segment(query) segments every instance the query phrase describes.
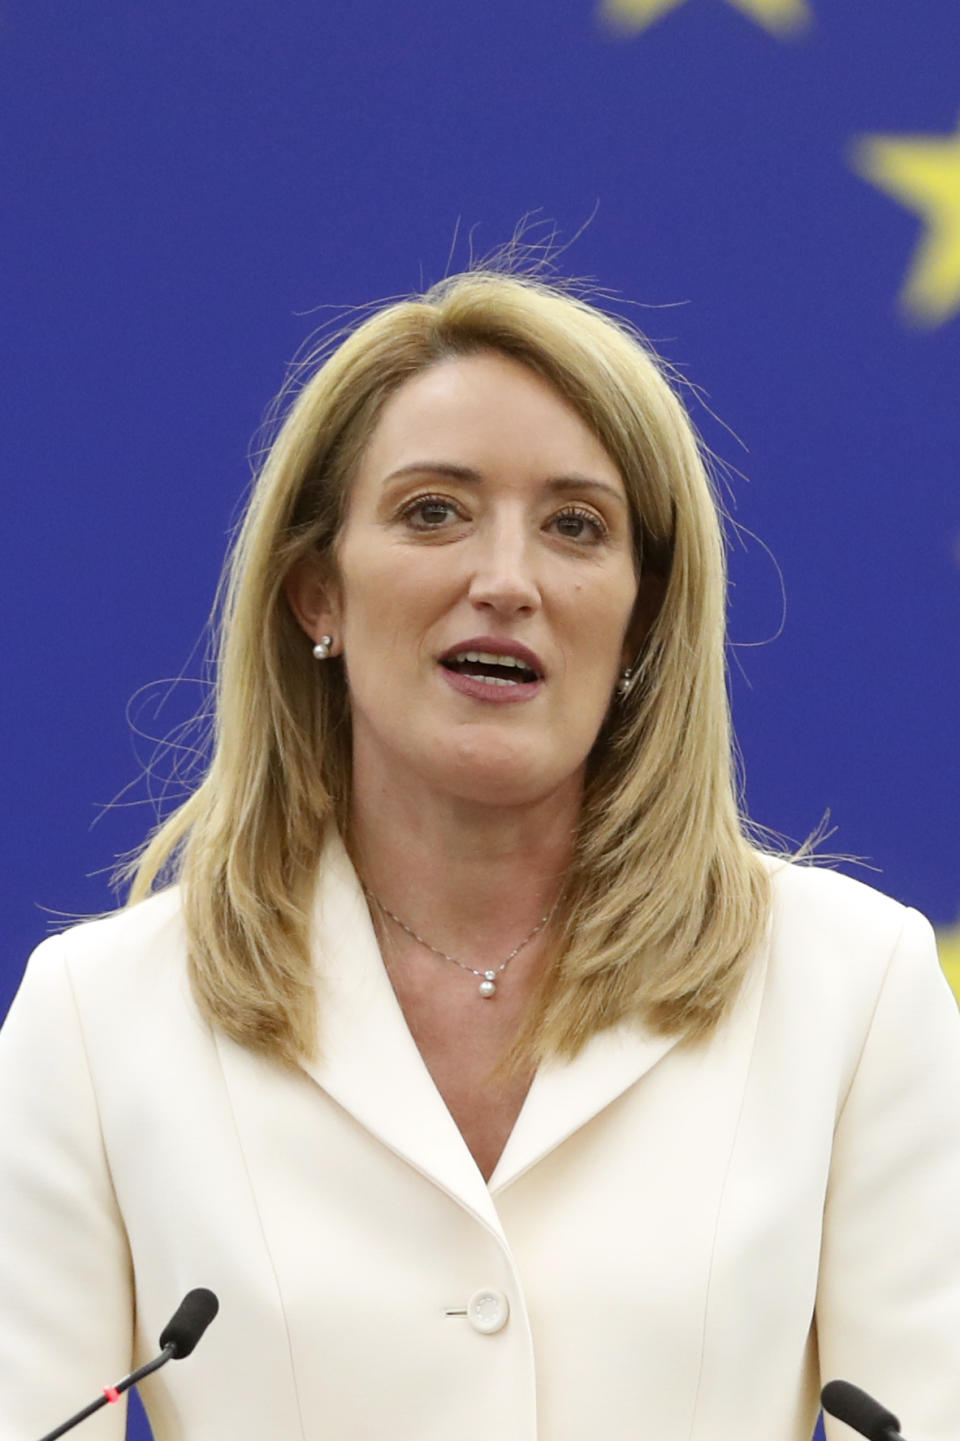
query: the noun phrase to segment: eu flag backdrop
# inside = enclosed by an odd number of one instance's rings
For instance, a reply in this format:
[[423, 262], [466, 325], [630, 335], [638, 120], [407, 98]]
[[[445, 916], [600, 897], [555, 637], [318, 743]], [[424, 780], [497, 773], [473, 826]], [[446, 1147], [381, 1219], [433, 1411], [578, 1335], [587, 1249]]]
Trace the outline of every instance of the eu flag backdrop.
[[839, 5], [836, 0], [420, 0], [317, 5], [315, 1], [103, 0], [92, 6], [7, 0], [0, 16], [5, 371], [3, 444], [8, 508], [3, 533], [4, 1006], [30, 949], [56, 920], [109, 907], [108, 870], [177, 792], [176, 753], [155, 757], [153, 744], [198, 706], [201, 670], [198, 643], [228, 533], [249, 480], [249, 444], [290, 358], [317, 325], [350, 306], [411, 291], [503, 243], [526, 216], [526, 239], [553, 243], [559, 272], [592, 276], [688, 379], [695, 422], [726, 467], [731, 555], [731, 688], [752, 816], [778, 833], [801, 840], [830, 812], [828, 849], [864, 859], [854, 873], [928, 913], [940, 928], [947, 973], [960, 975], [960, 654], [960, 488], [957, 475], [960, 336], [960, 14], [954, 0]]

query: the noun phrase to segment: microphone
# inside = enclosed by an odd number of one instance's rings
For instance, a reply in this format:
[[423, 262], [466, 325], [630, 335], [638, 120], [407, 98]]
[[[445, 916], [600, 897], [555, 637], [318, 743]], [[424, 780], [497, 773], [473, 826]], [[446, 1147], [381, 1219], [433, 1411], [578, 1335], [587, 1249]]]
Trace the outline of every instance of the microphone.
[[190, 1355], [219, 1309], [218, 1297], [207, 1288], [197, 1288], [187, 1293], [159, 1337], [160, 1355], [123, 1378], [113, 1386], [104, 1386], [101, 1396], [63, 1423], [42, 1437], [40, 1441], [54, 1441], [87, 1417], [106, 1405], [116, 1403], [125, 1391], [172, 1359], [181, 1359]]
[[901, 1434], [899, 1419], [867, 1393], [848, 1381], [838, 1379], [828, 1382], [821, 1392], [821, 1404], [830, 1415], [846, 1424], [870, 1441], [905, 1441]]
[[210, 1323], [215, 1317], [219, 1308], [218, 1297], [207, 1288], [195, 1288], [186, 1295], [160, 1335], [159, 1344], [161, 1351], [169, 1349], [171, 1359], [182, 1359], [190, 1355]]

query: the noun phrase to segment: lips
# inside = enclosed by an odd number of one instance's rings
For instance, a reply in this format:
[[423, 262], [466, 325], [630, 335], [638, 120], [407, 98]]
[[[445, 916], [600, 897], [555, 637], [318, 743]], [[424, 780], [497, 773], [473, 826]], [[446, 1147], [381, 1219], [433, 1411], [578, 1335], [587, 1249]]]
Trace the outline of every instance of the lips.
[[544, 664], [536, 653], [514, 640], [488, 636], [467, 639], [452, 646], [438, 658], [441, 665], [457, 674], [472, 674], [494, 680], [502, 680], [508, 684], [528, 684], [545, 679]]
[[442, 676], [457, 692], [477, 700], [499, 703], [530, 700], [541, 690], [544, 679], [543, 663], [535, 652], [515, 641], [485, 636], [471, 638], [452, 646], [437, 659]]

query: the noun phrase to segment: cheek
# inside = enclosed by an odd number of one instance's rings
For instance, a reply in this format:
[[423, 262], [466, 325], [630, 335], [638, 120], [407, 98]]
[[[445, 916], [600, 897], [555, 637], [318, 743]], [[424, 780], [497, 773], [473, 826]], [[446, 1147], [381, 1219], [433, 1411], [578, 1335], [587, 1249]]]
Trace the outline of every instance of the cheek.
[[350, 672], [359, 680], [361, 667], [366, 670], [368, 663], [378, 662], [398, 668], [406, 661], [414, 662], [425, 648], [431, 624], [436, 618], [438, 585], [429, 565], [411, 564], [410, 555], [388, 555], [364, 556], [360, 565], [351, 565], [352, 556], [344, 556], [341, 617], [343, 641]]
[[397, 588], [397, 577], [386, 556], [377, 554], [376, 548], [354, 542], [344, 544], [339, 560], [341, 581], [342, 615], [345, 627], [368, 630], [371, 617], [386, 617], [389, 613], [384, 607], [384, 597]]
[[618, 666], [623, 645], [633, 613], [639, 589], [632, 576], [621, 583], [610, 587], [609, 592], [599, 595], [587, 583], [580, 581], [573, 586], [571, 622], [580, 632], [591, 663], [597, 669], [604, 669], [611, 665]]

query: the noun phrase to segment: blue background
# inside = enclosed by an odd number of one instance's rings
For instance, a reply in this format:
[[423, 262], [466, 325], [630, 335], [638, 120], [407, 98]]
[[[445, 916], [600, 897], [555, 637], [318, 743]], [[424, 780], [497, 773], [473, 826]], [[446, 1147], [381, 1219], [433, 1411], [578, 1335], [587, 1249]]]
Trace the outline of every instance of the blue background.
[[753, 817], [776, 831], [802, 840], [829, 810], [835, 831], [826, 848], [866, 858], [876, 870], [855, 873], [928, 913], [949, 940], [960, 913], [957, 635], [960, 618], [960, 489], [957, 479], [959, 318], [956, 307], [936, 324], [913, 323], [896, 302], [926, 223], [854, 170], [849, 149], [861, 135], [953, 135], [960, 101], [956, 0], [856, 5], [810, 0], [813, 24], [795, 36], [776, 33], [733, 0], [684, 0], [647, 27], [610, 26], [593, 0], [328, 5], [199, 0], [81, 6], [10, 0], [0, 20], [5, 489], [10, 501], [0, 536], [2, 589], [3, 923], [0, 1013], [11, 998], [28, 952], [58, 919], [110, 907], [109, 869], [152, 823], [163, 780], [142, 778], [152, 745], [132, 737], [127, 708], [141, 730], [162, 737], [199, 704], [203, 630], [227, 537], [249, 482], [248, 449], [288, 362], [317, 326], [346, 307], [419, 289], [507, 240], [526, 216], [528, 240], [557, 240], [560, 272], [594, 276], [699, 390], [689, 398], [704, 439], [731, 468], [731, 686]]

